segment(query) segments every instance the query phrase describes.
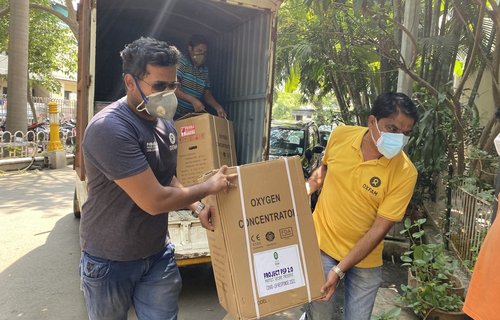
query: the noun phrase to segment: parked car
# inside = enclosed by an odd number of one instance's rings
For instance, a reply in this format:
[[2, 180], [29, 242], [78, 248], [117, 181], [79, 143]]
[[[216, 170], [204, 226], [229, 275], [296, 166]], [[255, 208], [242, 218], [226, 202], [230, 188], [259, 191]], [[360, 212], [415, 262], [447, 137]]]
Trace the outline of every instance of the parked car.
[[327, 143], [332, 130], [332, 126], [328, 125], [321, 125], [323, 126], [319, 126], [320, 144], [324, 147], [326, 148]]
[[308, 178], [314, 168], [314, 166], [318, 161], [320, 155], [324, 148], [320, 142], [319, 130], [317, 126], [314, 122], [302, 122], [283, 120], [273, 120], [271, 123], [269, 159], [274, 159], [283, 156], [292, 156], [296, 155], [300, 156], [304, 172], [305, 177]]
[[[300, 156], [305, 179], [307, 179], [320, 162], [322, 153], [324, 148], [321, 144], [319, 130], [317, 126], [314, 122], [301, 122], [282, 120], [273, 120], [271, 123], [270, 138], [270, 144], [269, 159], [274, 159], [283, 156], [292, 156], [296, 155]], [[311, 195], [310, 201], [311, 209], [314, 210], [320, 191], [320, 189]]]

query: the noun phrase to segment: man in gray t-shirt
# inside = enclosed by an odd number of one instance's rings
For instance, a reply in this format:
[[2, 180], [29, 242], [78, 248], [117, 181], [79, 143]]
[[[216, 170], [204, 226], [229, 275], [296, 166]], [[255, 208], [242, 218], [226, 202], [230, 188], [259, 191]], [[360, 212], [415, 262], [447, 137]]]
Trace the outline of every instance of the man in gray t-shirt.
[[90, 319], [125, 319], [132, 304], [139, 319], [177, 319], [177, 303], [181, 285], [181, 279], [167, 235], [168, 211], [189, 207], [198, 214], [202, 225], [209, 230], [213, 230], [210, 220], [210, 211], [199, 200], [206, 196], [229, 188], [231, 176], [225, 174], [226, 167], [221, 168], [219, 172], [203, 183], [189, 187], [183, 187], [176, 178], [177, 136], [172, 120], [162, 118], [174, 114], [167, 109], [176, 109], [177, 102], [173, 91], [177, 88], [176, 68], [179, 58], [179, 51], [166, 43], [149, 38], [140, 38], [125, 47], [121, 54], [123, 65], [123, 79], [127, 92], [126, 96], [105, 108], [94, 116], [85, 131], [82, 146], [88, 182], [88, 200], [83, 204], [80, 228], [80, 237], [82, 252], [80, 267], [82, 286]]

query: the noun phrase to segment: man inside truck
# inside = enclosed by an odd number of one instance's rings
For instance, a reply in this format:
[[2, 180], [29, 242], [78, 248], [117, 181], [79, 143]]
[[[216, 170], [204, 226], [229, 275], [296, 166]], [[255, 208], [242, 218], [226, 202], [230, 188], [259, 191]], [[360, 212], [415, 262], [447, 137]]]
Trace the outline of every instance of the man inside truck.
[[313, 214], [313, 218], [318, 239], [326, 281], [321, 289], [325, 294], [323, 301], [316, 301], [306, 306], [306, 319], [311, 320], [331, 319], [334, 311], [333, 296], [339, 283], [343, 281], [345, 290], [344, 303], [344, 320], [369, 320], [371, 315], [381, 278], [383, 239], [395, 222], [400, 221], [412, 196], [417, 177], [416, 167], [402, 150], [407, 142], [412, 129], [418, 118], [416, 107], [409, 97], [402, 93], [389, 92], [379, 95], [374, 102], [368, 121], [368, 127], [340, 126], [333, 130], [328, 140], [321, 165], [313, 172], [306, 185], [309, 194], [323, 187]]
[[179, 294], [181, 287], [181, 280], [174, 256], [174, 249], [168, 238], [168, 211], [190, 207], [206, 229], [212, 230], [209, 208], [197, 200], [229, 188], [231, 177], [225, 174], [226, 167], [222, 167], [214, 176], [202, 183], [189, 187], [183, 187], [176, 178], [177, 138], [172, 119], [178, 101], [173, 93], [177, 86], [176, 68], [180, 54], [177, 48], [151, 38], [141, 38], [126, 46], [121, 53], [124, 84], [126, 88], [126, 96], [108, 106], [94, 116], [86, 128], [82, 145], [88, 181], [88, 200], [83, 204], [80, 226], [80, 237], [82, 252], [80, 264], [81, 286], [84, 293], [89, 319], [126, 319], [129, 309], [132, 305], [139, 319], [177, 319]]
[[179, 66], [177, 73], [177, 78], [181, 85], [175, 93], [178, 99], [178, 107], [174, 119], [177, 119], [188, 113], [210, 111], [205, 108], [204, 102], [215, 110], [218, 116], [225, 118], [227, 117], [225, 110], [216, 100], [212, 94], [210, 88], [209, 73], [208, 68], [205, 64], [208, 51], [208, 43], [205, 37], [201, 35], [192, 35], [188, 44], [188, 56], [182, 55], [180, 59]]

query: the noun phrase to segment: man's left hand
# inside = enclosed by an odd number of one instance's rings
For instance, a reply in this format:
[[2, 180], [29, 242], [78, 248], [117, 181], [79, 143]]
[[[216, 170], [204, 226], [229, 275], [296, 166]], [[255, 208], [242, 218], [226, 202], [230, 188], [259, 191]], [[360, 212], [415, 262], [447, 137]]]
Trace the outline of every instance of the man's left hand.
[[227, 115], [224, 109], [221, 107], [222, 108], [218, 108], [217, 111], [218, 116], [223, 118], [227, 118]]
[[327, 279], [323, 286], [321, 288], [321, 293], [325, 294], [325, 296], [320, 300], [323, 301], [329, 301], [333, 295], [340, 282], [341, 281], [339, 277], [334, 271], [330, 270], [328, 274]]
[[207, 205], [206, 205], [204, 209], [200, 212], [199, 217], [200, 222], [203, 227], [208, 230], [212, 231], [216, 230], [212, 224], [212, 214], [214, 213], [215, 209], [214, 207]]

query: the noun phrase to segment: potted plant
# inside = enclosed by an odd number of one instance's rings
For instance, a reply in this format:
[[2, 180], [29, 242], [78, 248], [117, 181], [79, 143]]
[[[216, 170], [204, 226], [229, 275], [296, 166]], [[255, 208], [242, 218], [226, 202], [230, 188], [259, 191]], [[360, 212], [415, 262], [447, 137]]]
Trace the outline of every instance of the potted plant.
[[423, 218], [413, 222], [409, 219], [404, 220], [404, 229], [400, 232], [409, 236], [410, 242], [410, 248], [401, 256], [402, 266], [408, 266], [409, 278], [408, 285], [401, 285], [402, 293], [401, 301], [403, 305], [412, 309], [414, 313], [423, 319], [433, 320], [454, 319], [462, 319], [464, 315], [461, 310], [464, 296], [464, 289], [460, 280], [452, 275], [458, 269], [458, 261], [449, 256], [445, 251], [444, 244], [425, 243], [422, 239], [424, 235], [423, 225], [427, 220]]

